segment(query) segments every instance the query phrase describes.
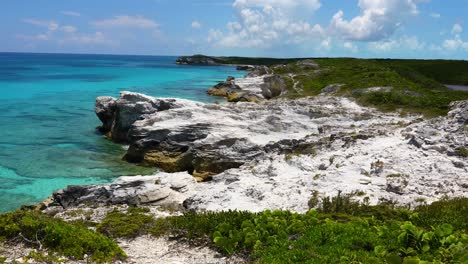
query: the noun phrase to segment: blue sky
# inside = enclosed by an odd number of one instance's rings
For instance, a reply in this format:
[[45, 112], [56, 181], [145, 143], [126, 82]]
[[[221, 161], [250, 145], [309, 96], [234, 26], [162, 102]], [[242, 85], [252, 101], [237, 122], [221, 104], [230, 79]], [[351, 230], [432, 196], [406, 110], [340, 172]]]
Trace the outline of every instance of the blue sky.
[[42, 52], [170, 55], [192, 54], [291, 57], [345, 56], [354, 57], [417, 58], [443, 58], [468, 59], [468, 0], [215, 0], [29, 0], [2, 0], [0, 4], [0, 51], [15, 52]]

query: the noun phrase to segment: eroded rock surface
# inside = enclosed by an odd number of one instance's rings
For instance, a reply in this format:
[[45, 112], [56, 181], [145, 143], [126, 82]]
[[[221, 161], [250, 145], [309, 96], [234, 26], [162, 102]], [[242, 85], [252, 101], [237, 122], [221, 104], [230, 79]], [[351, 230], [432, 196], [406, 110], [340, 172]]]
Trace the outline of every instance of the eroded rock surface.
[[[429, 202], [445, 196], [466, 196], [468, 183], [468, 158], [453, 154], [458, 148], [467, 147], [467, 101], [454, 103], [448, 116], [424, 121], [418, 116], [403, 117], [396, 113], [383, 113], [371, 108], [363, 107], [346, 98], [322, 95], [317, 97], [292, 100], [278, 99], [252, 103], [213, 105], [178, 99], [171, 101], [175, 107], [162, 111], [142, 115], [132, 126], [128, 133], [130, 145], [127, 156], [173, 171], [182, 171], [174, 175], [186, 174], [183, 179], [190, 180], [190, 173], [199, 180], [213, 179], [207, 182], [187, 185], [187, 191], [182, 194], [183, 206], [189, 210], [219, 210], [234, 209], [254, 211], [269, 209], [286, 209], [303, 212], [308, 209], [308, 201], [315, 190], [322, 196], [336, 195], [340, 191], [347, 193], [359, 191], [373, 203], [383, 200], [394, 200], [403, 204], [423, 199]], [[163, 177], [171, 177], [171, 173]]]

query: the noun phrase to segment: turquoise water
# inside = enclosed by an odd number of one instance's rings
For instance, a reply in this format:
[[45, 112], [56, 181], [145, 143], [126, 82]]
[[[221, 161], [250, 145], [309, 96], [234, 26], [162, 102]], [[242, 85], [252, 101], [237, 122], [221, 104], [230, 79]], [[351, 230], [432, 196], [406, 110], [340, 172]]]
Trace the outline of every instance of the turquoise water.
[[229, 75], [239, 77], [245, 74], [232, 67], [223, 66], [209, 67], [183, 66], [174, 65], [176, 57], [93, 55], [30, 54], [0, 53], [0, 181], [0, 211], [14, 210], [22, 205], [34, 203], [42, 200], [56, 190], [71, 184], [89, 184], [109, 182], [121, 175], [134, 175], [152, 173], [154, 169], [132, 165], [120, 160], [124, 152], [121, 146], [106, 140], [94, 130], [100, 123], [94, 113], [94, 101], [97, 96], [105, 95], [118, 96], [120, 91], [125, 90], [139, 92], [158, 97], [176, 97], [208, 102], [220, 100], [206, 95], [206, 89]]

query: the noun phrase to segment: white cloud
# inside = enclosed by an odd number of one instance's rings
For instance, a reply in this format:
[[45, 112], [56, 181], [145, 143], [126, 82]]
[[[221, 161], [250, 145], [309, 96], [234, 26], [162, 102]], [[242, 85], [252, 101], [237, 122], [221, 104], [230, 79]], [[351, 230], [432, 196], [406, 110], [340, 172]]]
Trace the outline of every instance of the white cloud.
[[458, 24], [454, 24], [452, 28], [452, 34], [457, 35], [455, 34], [459, 34], [464, 31], [463, 30], [463, 29], [461, 25], [457, 23]]
[[69, 43], [77, 44], [90, 45], [99, 45], [103, 44], [108, 45], [116, 45], [117, 43], [108, 38], [104, 33], [98, 31], [93, 34], [72, 34], [68, 36], [67, 36], [59, 41], [60, 44]]
[[398, 49], [411, 50], [415, 51], [424, 49], [426, 47], [426, 43], [420, 42], [418, 38], [414, 36], [403, 36], [396, 39], [385, 40], [381, 41], [371, 42], [368, 45], [369, 49], [376, 52], [389, 52], [394, 51]]
[[58, 29], [59, 28], [59, 24], [57, 22], [53, 21], [38, 20], [36, 19], [27, 18], [22, 20], [25, 23], [40, 27], [44, 27], [48, 29], [50, 31], [54, 31]]
[[208, 42], [213, 42], [218, 41], [223, 37], [223, 33], [219, 30], [210, 29], [208, 32]]
[[416, 4], [422, 0], [359, 0], [358, 4], [361, 10], [361, 14], [349, 20], [344, 19], [344, 12], [340, 10], [333, 17], [330, 23], [330, 30], [337, 36], [346, 40], [363, 41], [376, 41], [390, 37], [405, 21], [407, 17], [417, 15], [419, 12]]
[[290, 9], [302, 7], [305, 7], [310, 10], [314, 11], [320, 8], [321, 4], [319, 0], [236, 0], [233, 4], [234, 7], [239, 8], [252, 8], [250, 7], [266, 8], [273, 7], [283, 9]]
[[344, 48], [351, 51], [352, 52], [358, 52], [358, 49], [356, 45], [351, 42], [344, 42], [343, 45]]
[[194, 28], [198, 29], [202, 27], [202, 26], [201, 22], [200, 22], [196, 20], [194, 20], [193, 22], [192, 20], [191, 27]]
[[61, 11], [61, 14], [69, 16], [80, 17], [81, 15], [80, 13], [72, 11]]
[[438, 18], [437, 19], [441, 17], [442, 16], [438, 13], [430, 13], [430, 16], [434, 18]]
[[97, 27], [102, 28], [138, 28], [145, 29], [152, 28], [156, 28], [160, 25], [154, 21], [143, 16], [134, 16], [123, 15], [119, 16], [115, 16], [114, 18], [102, 20], [91, 22], [91, 24]]
[[456, 35], [453, 39], [446, 39], [442, 44], [442, 46], [443, 50], [448, 51], [456, 51], [460, 49], [467, 51], [468, 51], [468, 42], [463, 41], [460, 35]]
[[77, 31], [77, 28], [76, 27], [67, 25], [68, 26], [62, 26], [61, 25], [60, 30], [67, 33], [73, 33]]
[[213, 30], [209, 32], [208, 40], [215, 45], [226, 47], [269, 47], [277, 45], [299, 44], [315, 38], [318, 42], [322, 40], [322, 36], [323, 30], [321, 26], [311, 24], [306, 21], [314, 11], [320, 8], [321, 5], [319, 0], [235, 0], [233, 6], [238, 20], [227, 23], [225, 31]]

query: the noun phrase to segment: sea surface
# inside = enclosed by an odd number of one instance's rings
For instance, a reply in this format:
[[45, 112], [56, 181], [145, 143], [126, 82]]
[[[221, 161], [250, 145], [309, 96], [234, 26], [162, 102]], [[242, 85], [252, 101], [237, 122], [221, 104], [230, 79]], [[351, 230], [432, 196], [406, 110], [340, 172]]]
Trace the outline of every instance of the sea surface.
[[206, 95], [206, 89], [230, 75], [240, 77], [246, 74], [227, 66], [180, 66], [175, 64], [176, 57], [147, 56], [91, 55], [0, 53], [0, 212], [13, 210], [23, 205], [39, 202], [50, 195], [54, 191], [68, 185], [106, 183], [122, 175], [134, 175], [155, 173], [155, 169], [128, 164], [120, 159], [124, 153], [123, 147], [113, 143], [98, 134], [94, 128], [101, 124], [94, 113], [94, 103], [97, 96], [107, 95], [117, 97], [122, 90], [139, 92], [158, 97], [174, 97], [209, 102], [220, 100]]

